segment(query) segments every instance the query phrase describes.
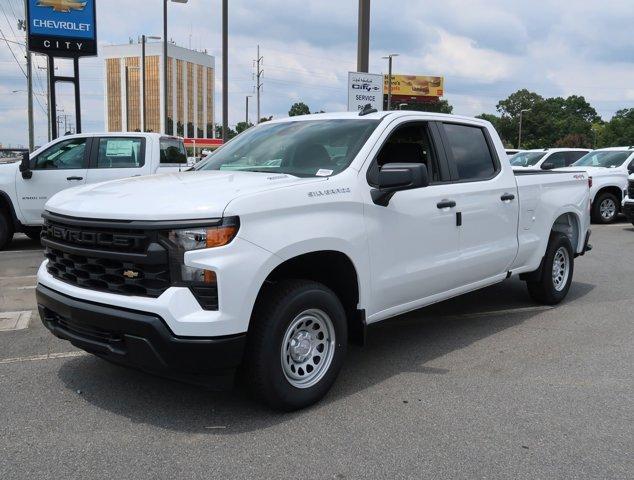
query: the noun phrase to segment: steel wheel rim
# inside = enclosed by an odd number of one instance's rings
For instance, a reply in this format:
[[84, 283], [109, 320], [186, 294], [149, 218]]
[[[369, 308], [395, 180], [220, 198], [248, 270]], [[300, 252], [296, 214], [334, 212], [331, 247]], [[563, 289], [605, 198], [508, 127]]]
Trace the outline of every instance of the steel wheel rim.
[[327, 372], [333, 360], [335, 349], [335, 335], [334, 326], [328, 314], [319, 309], [310, 309], [302, 312], [294, 318], [287, 328], [281, 347], [281, 363], [284, 374], [288, 382], [296, 388], [308, 388], [318, 383]]
[[606, 220], [612, 219], [616, 213], [616, 207], [615, 202], [611, 199], [607, 198], [602, 201], [600, 205], [600, 213], [602, 217]]
[[554, 257], [552, 271], [552, 275], [553, 285], [556, 291], [560, 292], [564, 289], [567, 283], [570, 272], [570, 258], [568, 250], [564, 247], [560, 247], [556, 252]]

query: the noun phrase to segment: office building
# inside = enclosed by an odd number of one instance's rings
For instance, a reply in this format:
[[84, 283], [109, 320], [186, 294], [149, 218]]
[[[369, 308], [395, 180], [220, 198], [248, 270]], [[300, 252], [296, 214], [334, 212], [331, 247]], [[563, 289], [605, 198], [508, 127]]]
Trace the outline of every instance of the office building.
[[[168, 44], [167, 79], [167, 134], [191, 138], [212, 138], [214, 119], [214, 83], [215, 63], [214, 58], [206, 53], [180, 47], [174, 44]], [[142, 81], [143, 69], [141, 64], [142, 48], [141, 42], [122, 45], [104, 46], [101, 51], [105, 61], [105, 123], [107, 131], [141, 131], [143, 127], [143, 90]], [[145, 78], [145, 131], [163, 132], [165, 123], [163, 103], [165, 83], [163, 77], [163, 45], [161, 41], [146, 42]]]

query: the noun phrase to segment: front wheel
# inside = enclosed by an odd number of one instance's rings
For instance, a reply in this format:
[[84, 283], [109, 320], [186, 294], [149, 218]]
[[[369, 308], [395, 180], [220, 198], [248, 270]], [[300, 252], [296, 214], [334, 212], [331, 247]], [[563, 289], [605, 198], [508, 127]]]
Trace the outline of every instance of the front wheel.
[[609, 224], [615, 221], [619, 212], [619, 201], [615, 195], [606, 192], [598, 196], [593, 203], [592, 208], [592, 218], [593, 222], [603, 224]]
[[548, 305], [554, 305], [560, 303], [566, 296], [569, 290], [572, 281], [574, 269], [574, 251], [571, 242], [567, 236], [558, 232], [552, 232], [543, 262], [539, 279], [535, 281], [527, 281], [527, 285], [530, 296], [536, 301]]
[[244, 363], [247, 385], [256, 396], [274, 409], [290, 411], [306, 407], [320, 400], [332, 386], [342, 366], [347, 346], [347, 325], [345, 311], [336, 295], [327, 287], [317, 282], [298, 280], [286, 280], [269, 287], [260, 303], [256, 308], [249, 332]]

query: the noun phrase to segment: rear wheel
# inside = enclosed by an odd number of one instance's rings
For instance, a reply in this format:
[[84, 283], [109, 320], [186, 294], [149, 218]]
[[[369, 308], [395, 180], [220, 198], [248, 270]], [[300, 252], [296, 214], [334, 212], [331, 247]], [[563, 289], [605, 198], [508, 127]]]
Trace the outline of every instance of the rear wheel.
[[606, 192], [599, 195], [595, 200], [592, 207], [592, 219], [595, 223], [608, 224], [613, 223], [617, 218], [619, 211], [619, 202], [617, 198], [614, 194]]
[[552, 232], [543, 262], [540, 275], [538, 279], [533, 281], [527, 281], [527, 285], [530, 296], [537, 302], [549, 305], [555, 305], [562, 301], [566, 296], [568, 292], [572, 281], [574, 270], [574, 251], [568, 236], [558, 232]]
[[320, 400], [332, 386], [342, 366], [347, 346], [347, 327], [345, 311], [336, 295], [324, 285], [316, 282], [300, 280], [291, 280], [281, 282], [269, 288], [260, 304], [255, 310], [248, 336], [247, 349], [244, 362], [247, 384], [255, 396], [273, 408], [288, 411], [306, 407]]
[[14, 230], [13, 224], [10, 217], [4, 212], [0, 208], [0, 250], [5, 249], [9, 244], [13, 238]]

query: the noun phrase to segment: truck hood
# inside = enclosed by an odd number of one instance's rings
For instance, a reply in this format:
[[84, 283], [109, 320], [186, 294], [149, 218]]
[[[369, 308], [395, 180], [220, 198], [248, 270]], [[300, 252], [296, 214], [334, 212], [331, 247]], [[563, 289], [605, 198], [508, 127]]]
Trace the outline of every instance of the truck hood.
[[222, 216], [225, 208], [230, 201], [241, 196], [280, 188], [292, 185], [324, 181], [324, 178], [300, 178], [284, 174], [249, 172], [206, 171], [195, 172], [172, 173], [123, 179], [77, 187], [65, 190], [53, 196], [46, 204], [46, 209], [51, 212], [74, 217], [119, 220], [176, 220], [217, 218]]

